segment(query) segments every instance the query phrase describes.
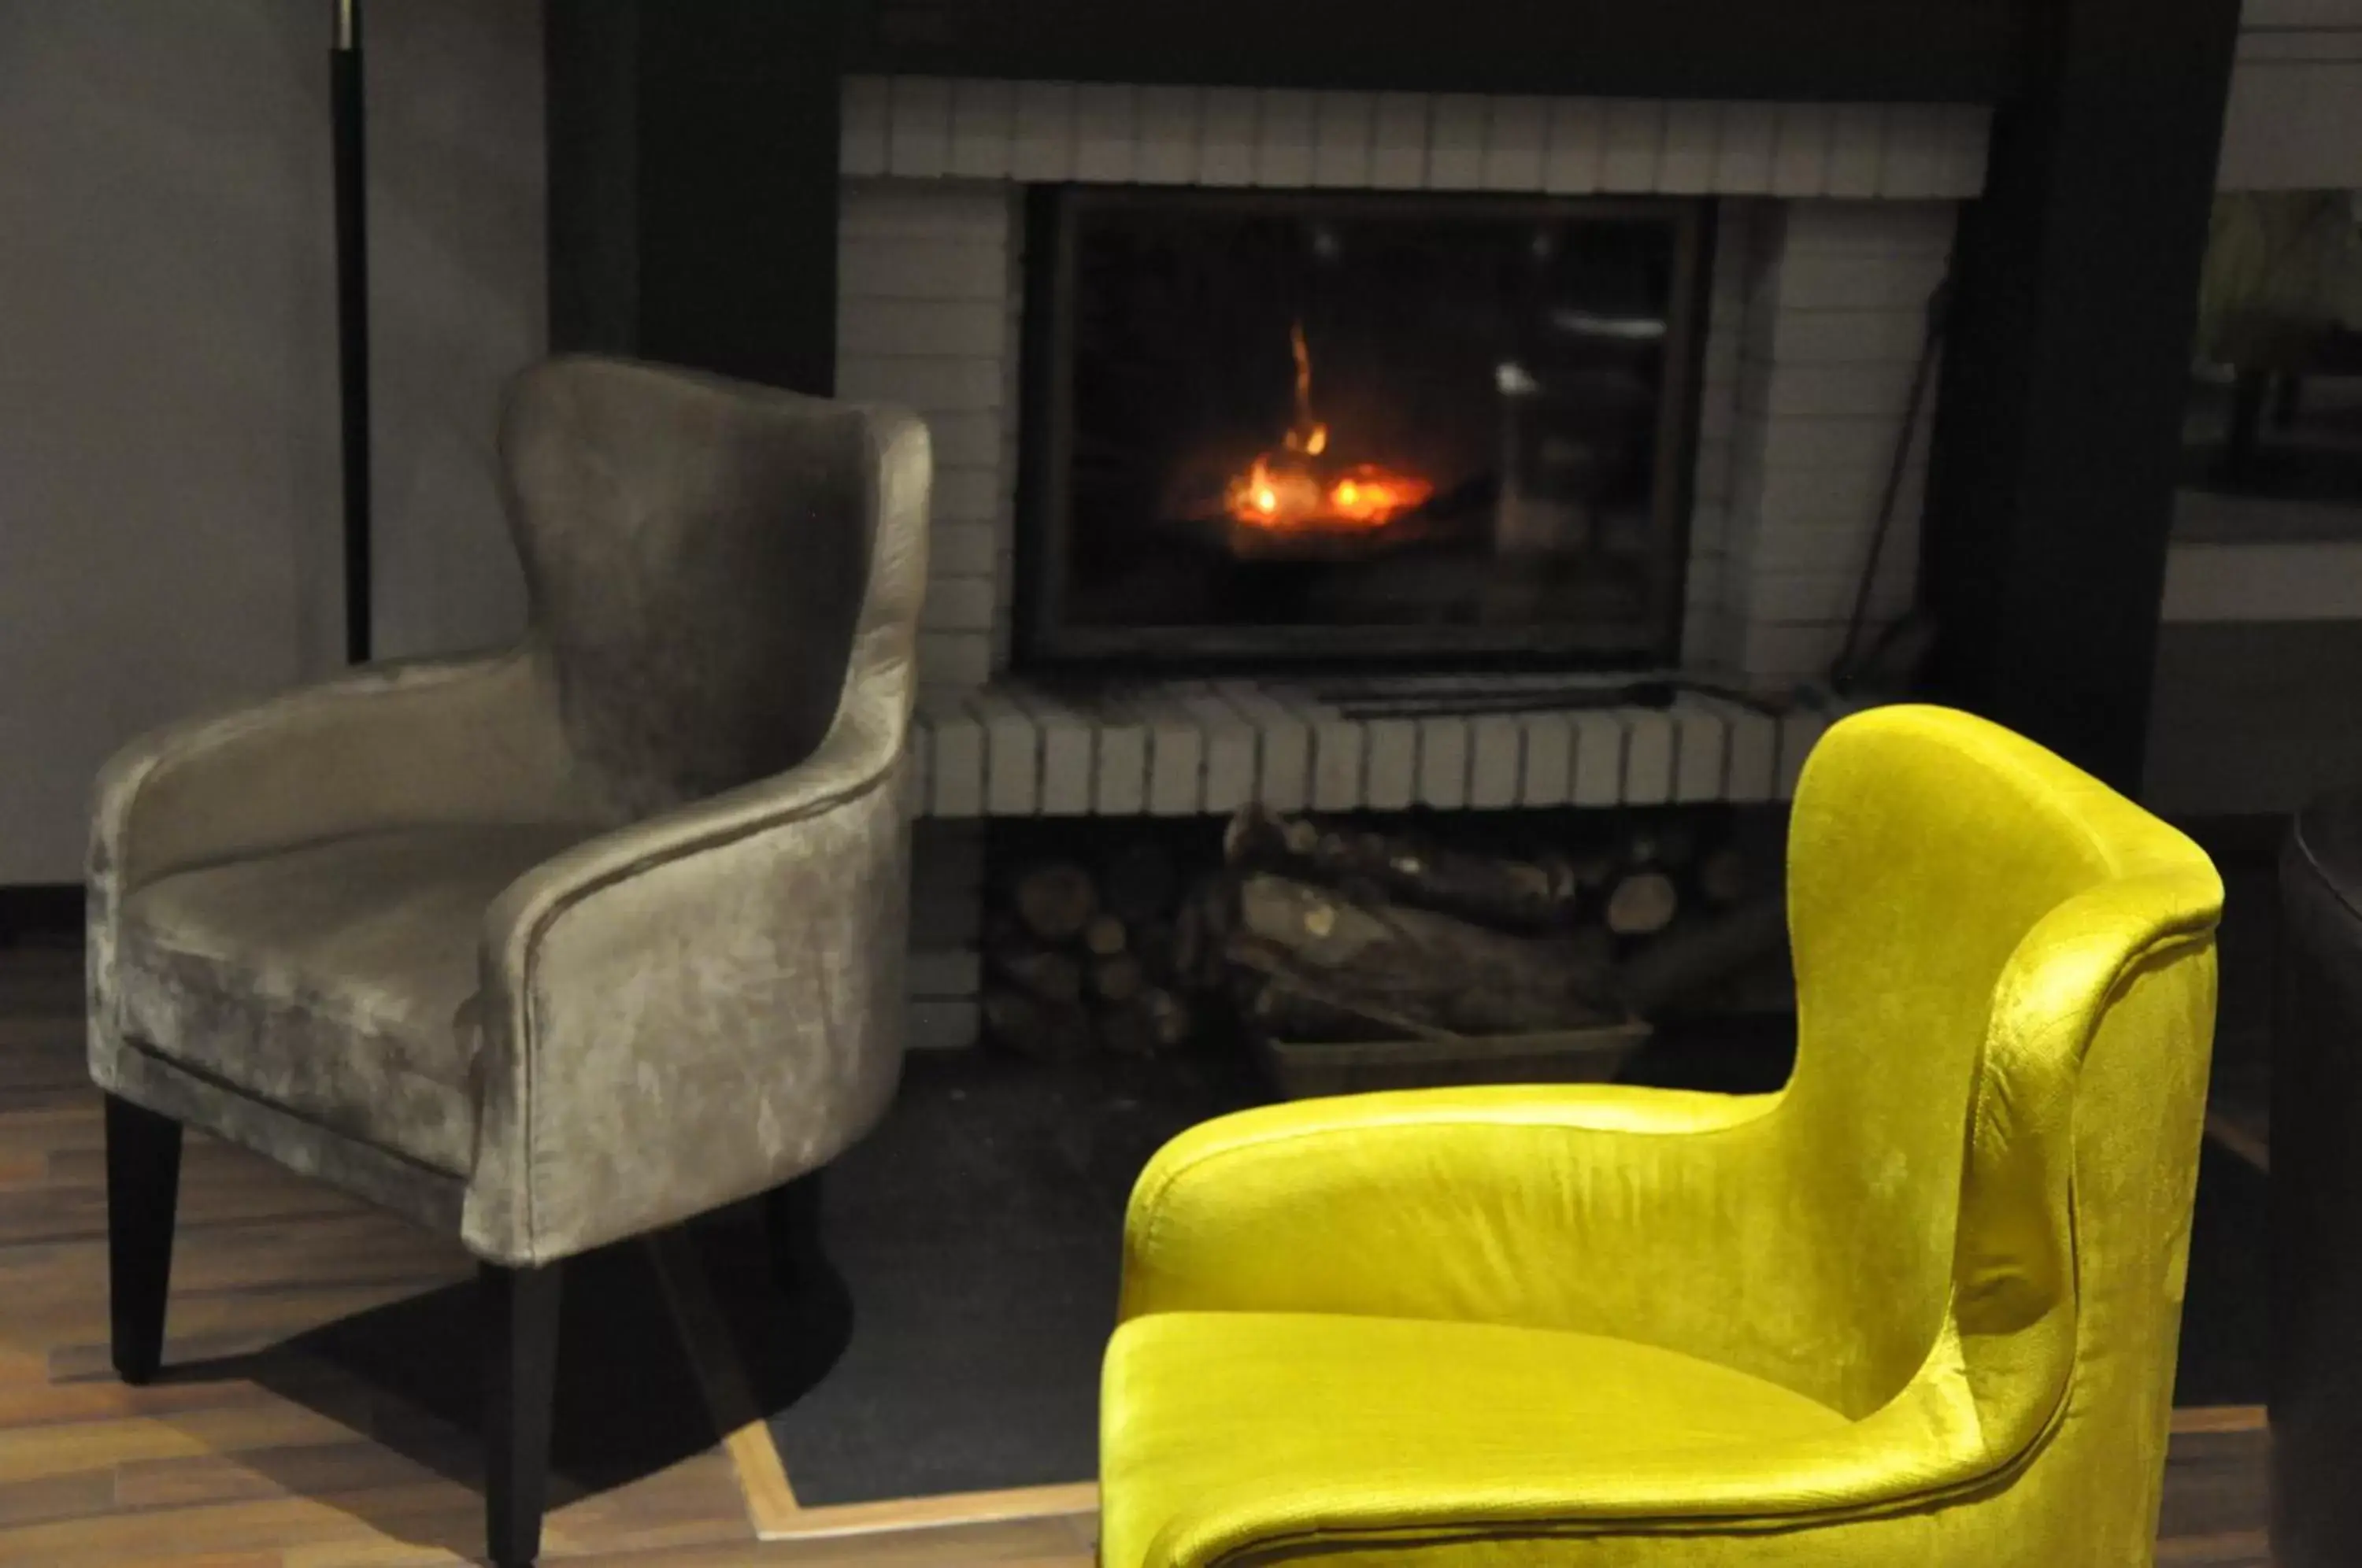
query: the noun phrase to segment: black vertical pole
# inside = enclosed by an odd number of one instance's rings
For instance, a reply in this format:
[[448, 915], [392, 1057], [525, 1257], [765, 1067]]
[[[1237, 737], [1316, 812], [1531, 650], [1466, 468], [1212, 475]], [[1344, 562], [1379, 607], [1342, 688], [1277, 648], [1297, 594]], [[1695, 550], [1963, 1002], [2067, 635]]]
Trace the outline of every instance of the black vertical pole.
[[2239, 18], [2238, 0], [2040, 0], [2032, 7], [2026, 89], [1996, 107], [1986, 193], [1961, 209], [1954, 300], [1935, 427], [1920, 580], [1939, 633], [1928, 694], [2008, 724], [2127, 792], [2140, 783], [2198, 290]]
[[365, 662], [370, 656], [371, 554], [366, 229], [360, 0], [335, 0], [335, 29], [331, 58], [331, 96], [339, 348], [343, 513], [343, 563], [347, 657], [349, 663]]

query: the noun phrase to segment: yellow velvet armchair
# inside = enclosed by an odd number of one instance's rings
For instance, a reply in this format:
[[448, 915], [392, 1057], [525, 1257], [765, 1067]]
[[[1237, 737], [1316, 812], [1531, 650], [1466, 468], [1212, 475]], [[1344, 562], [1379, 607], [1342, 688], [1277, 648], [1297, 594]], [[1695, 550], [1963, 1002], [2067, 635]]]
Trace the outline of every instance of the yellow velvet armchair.
[[1788, 896], [1799, 993], [1800, 1058], [1790, 1084], [1770, 1096], [1726, 1096], [1611, 1086], [1523, 1086], [1390, 1093], [1272, 1106], [1200, 1125], [1164, 1147], [1141, 1178], [1127, 1221], [1121, 1316], [1103, 1372], [1101, 1559], [1106, 1568], [1243, 1563], [1727, 1568], [2113, 1568], [2152, 1562], [2214, 1006], [2219, 878], [2189, 840], [2050, 754], [1986, 722], [1935, 707], [1894, 706], [1834, 725], [1807, 765], [1794, 812]]

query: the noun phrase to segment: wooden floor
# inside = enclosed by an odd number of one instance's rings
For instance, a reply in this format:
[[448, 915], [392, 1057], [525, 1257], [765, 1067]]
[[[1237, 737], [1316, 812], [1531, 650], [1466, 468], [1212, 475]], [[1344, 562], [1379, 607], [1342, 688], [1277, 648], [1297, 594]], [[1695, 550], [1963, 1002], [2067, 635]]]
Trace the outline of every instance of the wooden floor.
[[[380, 1388], [283, 1348], [292, 1337], [358, 1312], [450, 1284], [472, 1272], [459, 1249], [255, 1158], [194, 1136], [186, 1150], [167, 1347], [169, 1364], [249, 1355], [256, 1375], [212, 1375], [127, 1389], [108, 1369], [100, 1104], [83, 1075], [79, 954], [0, 949], [0, 1565], [174, 1564], [179, 1568], [330, 1568], [471, 1562], [480, 1549], [481, 1508], [474, 1441]], [[787, 1563], [944, 1568], [965, 1563], [1086, 1568], [1096, 1523], [1088, 1511], [986, 1524], [877, 1529], [831, 1539], [759, 1540], [754, 1521], [767, 1507], [765, 1449], [743, 1431], [726, 1444], [718, 1432], [712, 1449], [641, 1479], [561, 1505], [550, 1516], [544, 1560], [646, 1568]], [[2173, 1448], [2159, 1562], [2264, 1568], [2262, 1434], [2255, 1411], [2185, 1412]]]

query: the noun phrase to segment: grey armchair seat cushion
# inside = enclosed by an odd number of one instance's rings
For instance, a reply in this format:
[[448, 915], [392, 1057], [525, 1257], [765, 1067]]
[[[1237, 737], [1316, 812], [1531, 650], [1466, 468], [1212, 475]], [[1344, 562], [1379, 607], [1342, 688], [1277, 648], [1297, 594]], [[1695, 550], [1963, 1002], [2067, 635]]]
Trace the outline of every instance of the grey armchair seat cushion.
[[477, 933], [485, 911], [509, 882], [590, 835], [587, 828], [515, 825], [429, 827], [353, 836], [169, 875], [125, 900], [116, 969], [126, 1031], [131, 1043], [293, 1115], [457, 1177], [473, 1165], [479, 1111], [472, 1075], [480, 1044]]
[[509, 515], [532, 607], [526, 635], [506, 650], [381, 664], [139, 737], [111, 759], [98, 779], [89, 862], [90, 1068], [104, 1089], [442, 1228], [491, 1263], [538, 1266], [764, 1191], [829, 1161], [884, 1112], [899, 1073], [908, 883], [907, 755], [932, 460], [925, 429], [911, 415], [615, 359], [568, 356], [532, 368], [513, 384], [500, 436]]

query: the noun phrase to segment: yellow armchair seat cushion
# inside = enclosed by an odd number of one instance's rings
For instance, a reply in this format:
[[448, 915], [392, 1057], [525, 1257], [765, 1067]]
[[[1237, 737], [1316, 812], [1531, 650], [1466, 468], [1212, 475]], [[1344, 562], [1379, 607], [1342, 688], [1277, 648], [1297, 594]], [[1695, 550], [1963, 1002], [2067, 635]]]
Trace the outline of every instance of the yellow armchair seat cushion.
[[1704, 1469], [1801, 1474], [1852, 1425], [1837, 1411], [1767, 1381], [1673, 1351], [1599, 1335], [1482, 1323], [1297, 1313], [1172, 1312], [1134, 1319], [1119, 1329], [1107, 1355], [1103, 1389], [1103, 1561], [1128, 1563], [1155, 1560], [1151, 1543], [1177, 1519], [1220, 1518], [1227, 1497], [1250, 1507], [1275, 1495], [1301, 1500], [1303, 1517], [1274, 1534], [1319, 1533], [1323, 1501], [1351, 1495], [1359, 1504], [1455, 1495], [1471, 1522], [1524, 1511], [1516, 1495], [1538, 1455], [1549, 1455], [1551, 1486], [1535, 1503], [1573, 1489], [1597, 1498], [1637, 1493]]

